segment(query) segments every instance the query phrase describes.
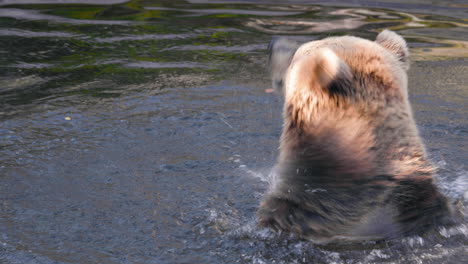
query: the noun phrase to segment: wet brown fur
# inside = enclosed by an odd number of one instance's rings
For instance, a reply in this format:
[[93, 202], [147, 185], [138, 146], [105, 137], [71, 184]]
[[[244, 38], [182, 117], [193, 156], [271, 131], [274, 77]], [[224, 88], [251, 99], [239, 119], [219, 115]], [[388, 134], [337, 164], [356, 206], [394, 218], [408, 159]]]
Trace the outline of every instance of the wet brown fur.
[[434, 168], [428, 160], [414, 121], [407, 93], [408, 50], [403, 39], [393, 32], [385, 31], [377, 37], [376, 42], [349, 36], [332, 38], [306, 43], [297, 50], [284, 76], [284, 124], [280, 144], [280, 153], [278, 161], [278, 180], [264, 198], [257, 214], [260, 225], [287, 232], [318, 242], [327, 242], [339, 239], [385, 239], [421, 231], [442, 221], [450, 210], [445, 197], [440, 194], [433, 183]]

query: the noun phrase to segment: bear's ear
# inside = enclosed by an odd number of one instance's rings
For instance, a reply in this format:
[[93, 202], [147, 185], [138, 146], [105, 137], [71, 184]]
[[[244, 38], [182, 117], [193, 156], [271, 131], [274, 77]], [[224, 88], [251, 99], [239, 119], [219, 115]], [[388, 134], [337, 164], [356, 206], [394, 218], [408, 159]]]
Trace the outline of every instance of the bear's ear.
[[322, 48], [315, 51], [316, 56], [315, 60], [316, 64], [315, 70], [314, 72], [315, 76], [323, 87], [328, 87], [332, 83], [337, 81], [341, 81], [348, 80], [352, 77], [351, 72], [348, 65], [337, 56], [331, 49], [327, 48]]
[[315, 76], [319, 81], [321, 86], [325, 88], [331, 94], [338, 94], [342, 96], [349, 96], [353, 92], [351, 83], [352, 77], [351, 70], [348, 65], [335, 54], [331, 49], [327, 48], [322, 48], [316, 51], [317, 56], [316, 61]]
[[302, 87], [308, 90], [326, 92], [333, 95], [338, 95], [346, 96], [352, 93], [353, 88], [351, 84], [353, 76], [350, 67], [329, 48], [317, 48], [312, 50], [299, 48], [292, 61], [291, 66], [287, 74], [287, 82], [285, 85], [286, 98], [291, 93], [293, 93]]
[[401, 36], [394, 32], [389, 30], [383, 30], [376, 38], [375, 42], [379, 44], [394, 54], [402, 63], [403, 69], [408, 70], [409, 68], [409, 53], [407, 45], [405, 40]]

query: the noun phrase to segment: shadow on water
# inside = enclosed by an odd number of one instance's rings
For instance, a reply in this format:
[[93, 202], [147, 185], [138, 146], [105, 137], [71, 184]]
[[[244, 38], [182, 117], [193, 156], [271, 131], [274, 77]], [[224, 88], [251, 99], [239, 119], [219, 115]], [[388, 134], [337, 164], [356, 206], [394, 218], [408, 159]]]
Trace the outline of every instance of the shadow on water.
[[304, 0], [275, 5], [265, 1], [234, 1], [230, 3], [195, 1], [57, 1], [0, 1], [0, 262], [9, 263], [399, 263], [458, 263], [468, 256], [468, 221], [449, 229], [441, 229], [422, 237], [417, 236], [381, 243], [318, 246], [256, 227], [254, 216], [260, 198], [265, 191], [276, 156], [281, 126], [281, 101], [277, 96], [265, 92], [270, 83], [266, 68], [266, 47], [272, 37], [284, 35], [303, 41], [338, 35], [349, 34], [372, 39], [383, 28], [395, 29], [408, 40], [413, 61], [410, 77], [410, 96], [417, 121], [431, 157], [439, 168], [438, 183], [444, 193], [466, 207], [468, 200], [467, 148], [468, 44], [467, 5], [455, 0], [428, 4], [423, 1], [327, 1], [310, 5]]

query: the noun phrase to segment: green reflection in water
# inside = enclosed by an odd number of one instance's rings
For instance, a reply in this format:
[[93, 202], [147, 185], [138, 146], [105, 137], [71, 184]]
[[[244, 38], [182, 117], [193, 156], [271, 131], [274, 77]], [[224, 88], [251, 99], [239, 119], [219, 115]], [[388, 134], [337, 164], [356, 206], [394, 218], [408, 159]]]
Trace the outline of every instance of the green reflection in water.
[[[105, 86], [109, 93], [121, 83], [144, 83], [156, 79], [162, 74], [182, 75], [195, 73], [210, 76], [209, 82], [226, 79], [258, 79], [258, 73], [264, 73], [266, 61], [266, 47], [272, 35], [296, 35], [304, 40], [348, 34], [371, 38], [384, 28], [390, 28], [398, 31], [416, 45], [411, 50], [414, 60], [429, 60], [468, 57], [466, 41], [453, 39], [439, 34], [425, 36], [420, 33], [421, 29], [436, 31], [468, 28], [466, 21], [437, 15], [412, 14], [383, 9], [339, 8], [316, 6], [288, 6], [243, 4], [190, 4], [184, 1], [150, 1], [134, 0], [122, 4], [114, 5], [68, 5], [52, 4], [30, 5], [13, 5], [5, 7], [23, 10], [27, 14], [21, 19], [0, 16], [0, 29], [15, 31], [0, 36], [1, 55], [0, 68], [9, 76], [37, 75], [49, 81], [39, 87], [26, 87], [25, 90], [40, 89], [34, 93], [37, 98], [49, 96], [61, 87], [77, 86], [80, 82], [107, 79], [117, 84]], [[10, 93], [2, 102], [21, 102], [21, 93]], [[174, 83], [157, 87], [172, 87]], [[56, 37], [41, 33], [55, 33]], [[87, 90], [86, 94], [99, 96]]]

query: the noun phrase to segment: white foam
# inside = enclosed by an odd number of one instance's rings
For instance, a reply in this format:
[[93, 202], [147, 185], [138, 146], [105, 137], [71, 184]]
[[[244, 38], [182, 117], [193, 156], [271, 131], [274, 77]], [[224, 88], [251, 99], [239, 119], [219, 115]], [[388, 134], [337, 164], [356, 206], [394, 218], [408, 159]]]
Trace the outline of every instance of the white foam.
[[444, 227], [442, 227], [439, 229], [439, 233], [443, 236], [447, 238], [449, 238], [456, 235], [462, 235], [466, 237], [468, 237], [468, 226], [465, 224], [461, 224], [456, 226], [448, 228]]

